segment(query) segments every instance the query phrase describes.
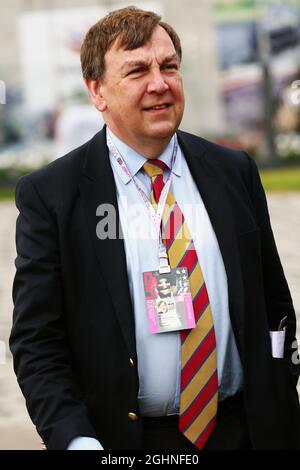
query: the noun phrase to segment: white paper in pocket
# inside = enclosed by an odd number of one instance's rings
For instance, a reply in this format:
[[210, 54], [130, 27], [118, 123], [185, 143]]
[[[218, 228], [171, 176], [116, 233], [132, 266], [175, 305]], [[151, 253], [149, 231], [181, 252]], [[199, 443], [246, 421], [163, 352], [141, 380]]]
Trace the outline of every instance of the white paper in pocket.
[[284, 330], [278, 331], [270, 331], [271, 344], [272, 348], [272, 356], [275, 358], [283, 358], [284, 356], [284, 350], [285, 332], [285, 328]]

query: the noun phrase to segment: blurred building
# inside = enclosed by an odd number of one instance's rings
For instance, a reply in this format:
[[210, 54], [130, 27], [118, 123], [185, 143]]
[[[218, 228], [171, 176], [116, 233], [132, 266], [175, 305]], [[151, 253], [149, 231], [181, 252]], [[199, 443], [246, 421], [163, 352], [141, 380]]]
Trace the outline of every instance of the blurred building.
[[278, 112], [278, 106], [282, 104], [283, 95], [298, 77], [300, 61], [300, 3], [296, 0], [259, 0], [253, 1], [221, 0], [215, 2], [216, 29], [220, 69], [220, 85], [226, 122], [231, 124], [227, 128], [227, 136], [222, 139], [224, 144], [231, 143], [248, 147], [250, 151], [260, 150], [264, 154], [262, 160], [270, 162], [274, 161], [277, 150], [276, 140], [287, 127], [283, 124], [284, 116], [295, 114], [296, 110], [280, 109], [281, 119], [275, 119]]
[[[171, 0], [161, 0], [128, 2], [97, 0], [11, 0], [1, 9], [5, 12], [0, 16], [0, 79], [6, 83], [7, 95], [7, 106], [0, 108], [0, 146], [4, 135], [12, 141], [17, 137], [30, 140], [54, 138], [60, 140], [56, 156], [64, 149], [72, 148], [80, 143], [80, 133], [77, 129], [82, 129], [82, 140], [102, 125], [101, 116], [91, 108], [87, 115], [88, 96], [82, 80], [79, 57], [80, 46], [84, 35], [90, 26], [110, 10], [132, 4], [158, 12], [175, 27], [181, 37], [183, 49], [182, 69], [186, 96], [186, 110], [181, 128], [216, 140], [231, 146], [242, 146], [254, 150], [259, 147], [268, 127], [268, 119], [277, 114], [275, 110], [266, 111], [271, 101], [280, 105], [282, 91], [296, 79], [300, 64], [300, 6], [298, 0], [186, 0], [182, 3]], [[69, 138], [76, 128], [76, 139]], [[285, 114], [281, 111], [276, 126]], [[269, 102], [264, 98], [267, 93]]]
[[211, 2], [207, 0], [201, 2], [186, 0], [182, 6], [172, 0], [126, 2], [90, 0], [86, 3], [81, 0], [11, 0], [4, 15], [0, 18], [0, 55], [1, 59], [0, 78], [6, 82], [11, 94], [19, 94], [24, 105], [21, 109], [29, 129], [23, 128], [24, 134], [31, 133], [33, 128], [39, 131], [44, 129], [47, 118], [53, 111], [55, 115], [64, 112], [64, 107], [87, 101], [87, 95], [82, 81], [78, 54], [82, 39], [89, 26], [112, 9], [131, 4], [154, 10], [163, 15], [164, 19], [174, 25], [182, 40], [184, 54], [183, 65], [187, 107], [182, 127], [193, 132], [212, 133], [223, 129], [222, 107], [218, 91], [218, 71], [215, 38], [213, 28]]

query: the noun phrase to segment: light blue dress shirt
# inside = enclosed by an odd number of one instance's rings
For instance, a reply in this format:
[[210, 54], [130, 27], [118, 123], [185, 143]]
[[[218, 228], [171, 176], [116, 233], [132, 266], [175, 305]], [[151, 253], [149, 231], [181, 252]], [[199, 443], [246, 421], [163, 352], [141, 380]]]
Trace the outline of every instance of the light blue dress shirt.
[[[180, 338], [178, 332], [151, 334], [148, 322], [142, 272], [157, 270], [159, 265], [158, 250], [158, 239], [148, 210], [139, 193], [132, 177], [137, 178], [139, 185], [150, 198], [151, 181], [141, 168], [147, 159], [119, 139], [107, 129], [114, 144], [123, 158], [132, 176], [126, 175], [110, 151], [109, 155], [115, 181], [120, 219], [124, 240], [130, 292], [134, 312], [139, 381], [140, 385], [138, 397], [141, 416], [161, 416], [179, 413], [180, 381]], [[216, 337], [219, 392], [219, 401], [234, 394], [242, 388], [243, 382], [242, 368], [229, 316], [227, 277], [217, 240], [204, 204], [189, 169], [182, 151], [179, 146], [175, 163], [172, 172], [171, 190], [184, 215], [192, 236], [208, 291], [213, 317]], [[159, 158], [170, 168], [174, 143], [174, 136]], [[77, 449], [81, 448], [79, 438], [77, 438]], [[164, 181], [168, 176], [168, 170], [164, 176]]]

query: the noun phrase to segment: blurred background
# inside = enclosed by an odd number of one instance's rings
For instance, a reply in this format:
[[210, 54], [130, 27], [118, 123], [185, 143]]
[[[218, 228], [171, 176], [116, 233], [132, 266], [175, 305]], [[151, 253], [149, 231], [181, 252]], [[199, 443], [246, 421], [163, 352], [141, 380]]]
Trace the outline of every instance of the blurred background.
[[300, 18], [300, 0], [177, 0], [167, 0], [127, 2], [91, 0], [3, 0], [1, 4], [0, 27], [0, 326], [0, 449], [40, 449], [40, 441], [27, 415], [24, 401], [16, 384], [7, 343], [12, 313], [11, 288], [14, 272], [14, 234], [17, 211], [14, 206], [13, 198], [15, 183], [20, 176], [55, 159], [89, 139], [103, 126], [101, 115], [91, 106], [81, 75], [79, 53], [83, 38], [90, 26], [111, 10], [128, 5], [135, 5], [160, 13], [166, 21], [174, 26], [182, 40], [183, 54], [182, 72], [185, 85], [186, 109], [181, 128], [225, 145], [246, 150], [256, 159], [267, 194], [276, 240], [292, 293], [298, 317], [300, 317]]

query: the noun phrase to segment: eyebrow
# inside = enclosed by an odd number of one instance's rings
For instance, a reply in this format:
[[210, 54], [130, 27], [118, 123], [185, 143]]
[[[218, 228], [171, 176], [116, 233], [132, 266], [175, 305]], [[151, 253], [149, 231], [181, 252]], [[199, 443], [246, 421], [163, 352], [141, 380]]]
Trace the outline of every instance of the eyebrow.
[[[141, 60], [134, 60], [132, 61], [128, 61], [123, 64], [121, 68], [121, 71], [133, 67], [148, 67], [148, 62]], [[179, 59], [177, 53], [175, 53], [165, 57], [160, 65], [170, 62], [175, 59], [179, 61]]]

